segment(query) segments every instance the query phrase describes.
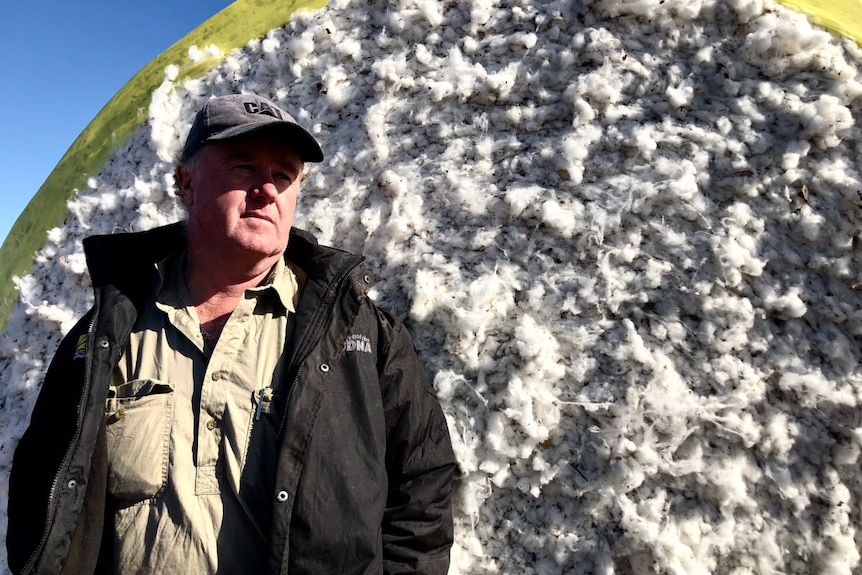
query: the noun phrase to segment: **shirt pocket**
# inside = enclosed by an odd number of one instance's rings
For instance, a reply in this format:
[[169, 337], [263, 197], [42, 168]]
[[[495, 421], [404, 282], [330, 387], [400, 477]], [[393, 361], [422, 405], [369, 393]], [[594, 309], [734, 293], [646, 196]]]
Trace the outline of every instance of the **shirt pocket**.
[[131, 502], [142, 501], [157, 496], [166, 484], [169, 458], [170, 432], [172, 419], [174, 388], [172, 384], [151, 379], [131, 381], [110, 389], [106, 405], [106, 425], [109, 468], [107, 491], [115, 500]]

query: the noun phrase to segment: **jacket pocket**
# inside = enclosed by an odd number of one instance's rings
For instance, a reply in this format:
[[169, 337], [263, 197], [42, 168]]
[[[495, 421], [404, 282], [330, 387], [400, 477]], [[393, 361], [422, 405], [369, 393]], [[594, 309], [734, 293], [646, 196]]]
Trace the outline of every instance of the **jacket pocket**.
[[109, 390], [109, 396], [106, 402], [106, 424], [108, 459], [109, 464], [107, 489], [110, 496], [119, 501], [136, 502], [155, 497], [165, 487], [169, 458], [169, 444], [173, 405], [173, 384], [148, 379], [130, 381]]

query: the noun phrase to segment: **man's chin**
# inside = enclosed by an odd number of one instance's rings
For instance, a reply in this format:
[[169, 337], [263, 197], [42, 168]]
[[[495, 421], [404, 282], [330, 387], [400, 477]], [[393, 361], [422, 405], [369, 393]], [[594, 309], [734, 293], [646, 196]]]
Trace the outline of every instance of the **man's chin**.
[[243, 237], [237, 238], [234, 244], [236, 252], [243, 253], [250, 257], [256, 256], [262, 259], [283, 253], [286, 248], [286, 241], [281, 241], [275, 238], [264, 238], [259, 235], [255, 235], [251, 237]]

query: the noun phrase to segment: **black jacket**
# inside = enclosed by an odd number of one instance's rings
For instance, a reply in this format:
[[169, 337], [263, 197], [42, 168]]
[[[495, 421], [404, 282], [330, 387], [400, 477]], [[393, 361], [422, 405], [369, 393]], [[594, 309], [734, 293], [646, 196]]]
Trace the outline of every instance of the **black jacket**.
[[[444, 417], [402, 323], [375, 307], [366, 295], [371, 283], [361, 257], [318, 245], [311, 235], [292, 229], [287, 256], [308, 274], [297, 309], [290, 363], [280, 405], [268, 422], [270, 433], [279, 433], [279, 458], [274, 463], [269, 555], [270, 573], [446, 573], [453, 536], [451, 494], [455, 462]], [[81, 574], [109, 572], [111, 537], [104, 538], [107, 462], [105, 442], [105, 403], [109, 377], [120, 357], [138, 315], [158, 278], [153, 264], [186, 247], [185, 226], [176, 224], [141, 233], [90, 237], [84, 245], [95, 294], [94, 306], [62, 341], [50, 365], [28, 427], [15, 452], [10, 478], [7, 544], [9, 564], [14, 573]], [[356, 353], [352, 346], [358, 341], [363, 353]]]

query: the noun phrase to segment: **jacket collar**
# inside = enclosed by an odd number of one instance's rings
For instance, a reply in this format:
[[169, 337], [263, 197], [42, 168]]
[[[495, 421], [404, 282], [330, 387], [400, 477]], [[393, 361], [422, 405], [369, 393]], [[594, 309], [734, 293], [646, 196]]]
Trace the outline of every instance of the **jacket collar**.
[[[147, 297], [157, 275], [155, 264], [185, 249], [188, 242], [186, 222], [180, 222], [141, 232], [88, 236], [83, 243], [88, 267], [94, 290], [110, 285], [114, 286], [134, 299], [138, 296]], [[355, 257], [348, 252], [319, 245], [312, 233], [292, 227], [286, 257], [305, 272], [309, 281], [325, 285], [337, 276], [339, 269]]]

